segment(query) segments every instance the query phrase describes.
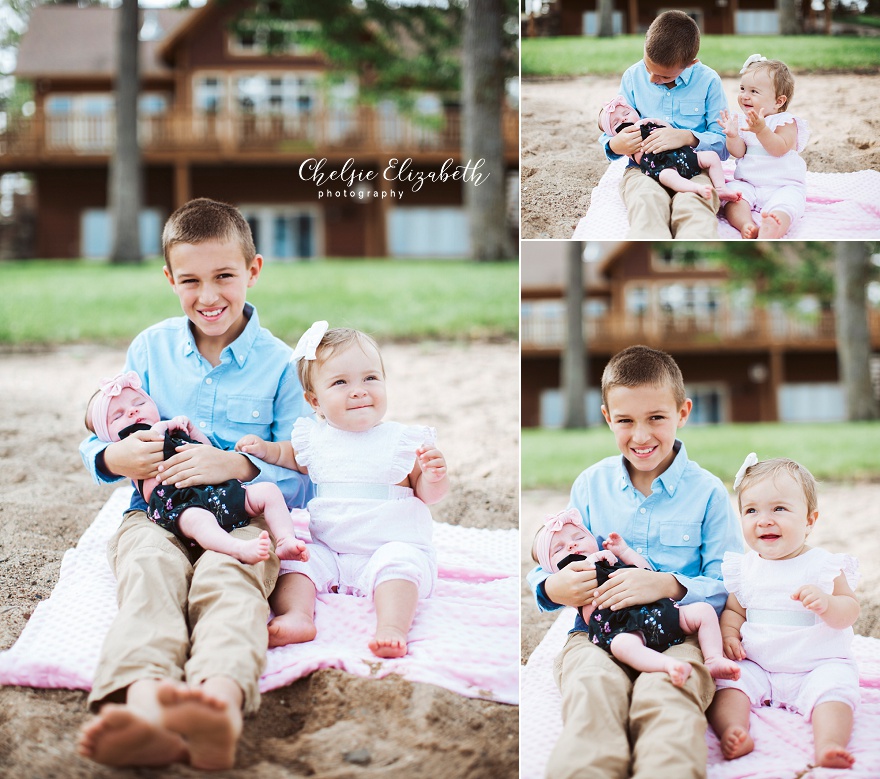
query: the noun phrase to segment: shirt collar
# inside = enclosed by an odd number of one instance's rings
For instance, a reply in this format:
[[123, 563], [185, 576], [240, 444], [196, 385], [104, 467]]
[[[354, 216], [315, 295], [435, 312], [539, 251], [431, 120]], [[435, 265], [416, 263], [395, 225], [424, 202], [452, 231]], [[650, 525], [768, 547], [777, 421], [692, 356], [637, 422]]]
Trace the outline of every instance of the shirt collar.
[[[681, 440], [676, 439], [673, 449], [676, 453], [674, 460], [666, 470], [656, 478], [667, 493], [672, 496], [686, 469], [688, 459], [685, 447]], [[620, 489], [624, 490], [629, 487], [633, 487], [629, 473], [626, 467], [626, 461], [622, 454], [620, 460]]]
[[[222, 350], [224, 354], [229, 353], [240, 368], [244, 365], [258, 335], [260, 328], [257, 311], [253, 305], [246, 302], [243, 311], [248, 321], [245, 328], [238, 338]], [[182, 317], [180, 338], [181, 342], [181, 349], [184, 356], [190, 356], [198, 353], [188, 318]]]

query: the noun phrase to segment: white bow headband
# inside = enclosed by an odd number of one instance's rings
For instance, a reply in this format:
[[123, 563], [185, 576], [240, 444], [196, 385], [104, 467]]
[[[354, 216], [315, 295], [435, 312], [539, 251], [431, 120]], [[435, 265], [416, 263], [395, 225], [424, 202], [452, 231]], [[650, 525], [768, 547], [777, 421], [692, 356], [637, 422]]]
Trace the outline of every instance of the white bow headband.
[[751, 452], [746, 457], [742, 465], [736, 474], [733, 486], [734, 493], [737, 491], [745, 475], [748, 468], [758, 463], [758, 458], [755, 452]]
[[316, 359], [316, 350], [328, 328], [328, 321], [321, 320], [314, 323], [300, 338], [294, 350], [292, 358], [295, 363], [301, 359], [310, 360]]
[[760, 62], [767, 61], [767, 58], [758, 54], [753, 54], [746, 60], [740, 72], [742, 74], [753, 64]]

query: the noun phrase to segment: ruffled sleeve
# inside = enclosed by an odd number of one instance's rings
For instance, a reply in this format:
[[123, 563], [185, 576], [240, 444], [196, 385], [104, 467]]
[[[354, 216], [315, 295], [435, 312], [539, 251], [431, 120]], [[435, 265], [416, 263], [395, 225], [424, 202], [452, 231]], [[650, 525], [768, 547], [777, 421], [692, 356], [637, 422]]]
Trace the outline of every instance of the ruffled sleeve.
[[843, 553], [826, 553], [820, 568], [818, 585], [823, 592], [832, 593], [834, 580], [842, 573], [851, 589], [855, 589], [860, 578], [858, 559]]
[[787, 112], [782, 112], [765, 117], [765, 121], [770, 129], [774, 131], [779, 127], [794, 122], [797, 130], [796, 151], [800, 153], [806, 147], [810, 134], [809, 126], [806, 120], [795, 116]]
[[744, 555], [740, 553], [730, 552], [725, 552], [723, 558], [721, 566], [721, 570], [725, 587], [729, 593], [734, 594], [742, 605], [742, 566]]
[[436, 438], [436, 431], [433, 427], [425, 426], [405, 426], [401, 432], [393, 457], [393, 468], [402, 470], [407, 473], [412, 470], [415, 460], [415, 451], [423, 445], [434, 446]]
[[300, 417], [295, 422], [291, 434], [291, 442], [295, 455], [297, 463], [302, 466], [308, 467], [310, 458], [309, 452], [313, 433], [317, 430], [319, 423], [314, 419], [310, 417]]

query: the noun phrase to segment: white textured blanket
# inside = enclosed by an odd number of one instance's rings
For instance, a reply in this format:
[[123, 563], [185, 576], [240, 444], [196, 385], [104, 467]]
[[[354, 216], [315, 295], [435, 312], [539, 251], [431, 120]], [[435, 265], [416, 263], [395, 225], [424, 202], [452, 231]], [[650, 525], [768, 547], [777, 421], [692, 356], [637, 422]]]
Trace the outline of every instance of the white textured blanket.
[[[440, 577], [433, 597], [421, 603], [408, 642], [409, 652], [405, 658], [381, 659], [372, 655], [366, 646], [376, 619], [369, 599], [340, 595], [320, 596], [316, 609], [318, 638], [313, 642], [268, 650], [267, 668], [260, 682], [262, 691], [278, 688], [321, 668], [336, 668], [361, 676], [378, 678], [395, 673], [411, 681], [435, 684], [465, 696], [510, 703], [518, 702], [519, 654], [519, 547], [517, 530], [482, 530], [435, 523], [434, 534]], [[116, 612], [115, 581], [106, 558], [105, 547], [128, 505], [130, 488], [115, 491], [75, 547], [63, 557], [59, 580], [50, 598], [38, 605], [14, 647], [0, 654], [0, 683], [90, 690], [104, 636]], [[307, 512], [294, 512], [298, 535], [306, 537]]]

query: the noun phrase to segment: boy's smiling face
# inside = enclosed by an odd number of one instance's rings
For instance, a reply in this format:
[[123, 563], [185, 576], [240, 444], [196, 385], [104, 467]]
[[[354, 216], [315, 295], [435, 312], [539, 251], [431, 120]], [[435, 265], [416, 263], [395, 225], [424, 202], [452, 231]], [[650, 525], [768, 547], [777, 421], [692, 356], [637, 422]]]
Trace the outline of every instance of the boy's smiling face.
[[204, 353], [206, 348], [217, 354], [240, 335], [247, 323], [243, 314], [247, 289], [257, 281], [262, 265], [262, 257], [258, 254], [247, 267], [239, 242], [208, 241], [200, 244], [176, 244], [169, 250], [169, 266], [164, 267], [165, 274], [179, 298], [183, 311], [194, 327], [194, 335], [199, 349]]
[[633, 387], [613, 386], [607, 392], [607, 405], [602, 405], [602, 413], [615, 436], [616, 442], [627, 463], [627, 467], [635, 487], [645, 494], [645, 488], [649, 488], [654, 479], [665, 471], [676, 457], [673, 449], [677, 432], [686, 422], [693, 404], [689, 398], [679, 407], [670, 386], [665, 384], [658, 387], [647, 385]]
[[643, 55], [643, 63], [648, 73], [649, 79], [652, 84], [672, 86], [677, 78], [689, 67], [696, 63], [696, 59], [691, 63], [683, 67], [675, 66], [661, 65], [650, 60], [647, 55]]

